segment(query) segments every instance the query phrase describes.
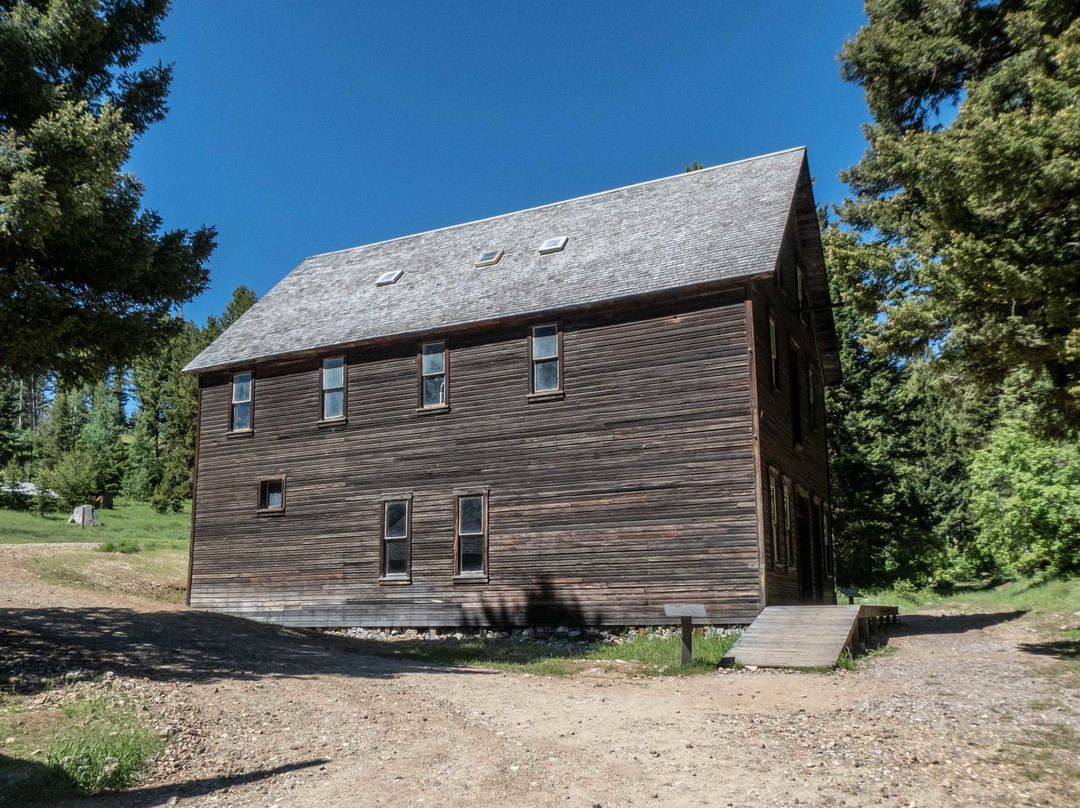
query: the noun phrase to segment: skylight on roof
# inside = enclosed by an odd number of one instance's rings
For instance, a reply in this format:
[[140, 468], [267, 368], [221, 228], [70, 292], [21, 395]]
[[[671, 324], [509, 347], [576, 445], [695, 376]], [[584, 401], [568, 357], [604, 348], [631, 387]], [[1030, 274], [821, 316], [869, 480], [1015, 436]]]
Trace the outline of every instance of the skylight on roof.
[[376, 280], [376, 286], [384, 286], [393, 284], [403, 275], [403, 270], [398, 269], [382, 273]]
[[503, 249], [499, 249], [495, 250], [490, 250], [482, 253], [475, 262], [475, 267], [482, 267], [491, 266], [497, 264], [503, 255]]
[[543, 255], [562, 251], [567, 244], [568, 238], [564, 236], [550, 238], [544, 241], [539, 248], [539, 253]]

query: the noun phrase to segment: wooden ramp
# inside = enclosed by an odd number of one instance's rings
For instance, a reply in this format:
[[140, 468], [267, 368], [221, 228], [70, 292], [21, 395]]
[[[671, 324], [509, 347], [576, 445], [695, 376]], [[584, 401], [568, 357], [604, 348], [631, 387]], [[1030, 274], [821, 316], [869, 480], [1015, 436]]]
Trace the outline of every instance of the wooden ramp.
[[843, 650], [848, 647], [856, 636], [869, 632], [871, 625], [895, 621], [897, 611], [895, 607], [839, 606], [818, 605], [814, 606], [777, 606], [765, 608], [724, 657], [723, 664], [764, 667], [817, 668], [835, 666]]

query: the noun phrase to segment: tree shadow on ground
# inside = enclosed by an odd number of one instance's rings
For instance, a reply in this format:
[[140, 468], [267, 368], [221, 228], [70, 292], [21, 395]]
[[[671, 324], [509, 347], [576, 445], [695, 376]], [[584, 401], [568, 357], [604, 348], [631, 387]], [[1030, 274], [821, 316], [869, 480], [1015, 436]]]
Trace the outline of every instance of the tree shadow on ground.
[[[11, 691], [34, 692], [62, 683], [66, 678], [88, 678], [110, 671], [120, 676], [143, 677], [159, 681], [194, 682], [332, 673], [367, 678], [389, 678], [410, 670], [430, 670], [433, 662], [443, 672], [454, 672], [453, 666], [496, 660], [520, 662], [561, 655], [548, 646], [505, 642], [497, 648], [473, 640], [460, 644], [446, 643], [446, 653], [432, 653], [430, 641], [376, 641], [272, 625], [221, 614], [191, 610], [142, 611], [120, 607], [38, 608], [0, 609], [0, 682]], [[507, 627], [514, 625], [587, 626], [587, 620], [573, 595], [562, 592], [544, 577], [515, 604], [486, 604], [472, 626]]]
[[264, 624], [225, 615], [194, 611], [140, 611], [123, 608], [54, 608], [0, 609], [0, 680], [7, 691], [32, 692], [63, 683], [65, 679], [93, 677], [110, 670], [118, 676], [145, 677], [155, 681], [188, 682], [301, 676], [328, 673], [367, 678], [390, 678], [409, 670], [430, 669], [404, 660], [395, 662], [368, 655], [374, 646], [346, 637]]
[[1026, 653], [1043, 656], [1049, 656], [1061, 660], [1080, 660], [1080, 640], [1063, 639], [1063, 640], [1050, 641], [1039, 643], [1022, 643], [1018, 647]]
[[[171, 797], [191, 798], [209, 795], [222, 790], [329, 763], [327, 759], [313, 759], [239, 774], [186, 780], [175, 783], [133, 788], [122, 792], [106, 792], [92, 797], [72, 798], [73, 785], [65, 792], [57, 787], [67, 776], [60, 767], [37, 763], [26, 762], [27, 771], [20, 772], [22, 788], [0, 792], [0, 806], [23, 806], [40, 808], [61, 803], [67, 808], [103, 808], [107, 806], [150, 806], [165, 805]], [[36, 782], [49, 783], [57, 797], [49, 798], [25, 790]]]
[[889, 627], [889, 633], [896, 637], [932, 634], [959, 634], [982, 630], [1018, 619], [1027, 613], [1022, 610], [1004, 612], [965, 614], [932, 615], [916, 614], [901, 614], [896, 624]]

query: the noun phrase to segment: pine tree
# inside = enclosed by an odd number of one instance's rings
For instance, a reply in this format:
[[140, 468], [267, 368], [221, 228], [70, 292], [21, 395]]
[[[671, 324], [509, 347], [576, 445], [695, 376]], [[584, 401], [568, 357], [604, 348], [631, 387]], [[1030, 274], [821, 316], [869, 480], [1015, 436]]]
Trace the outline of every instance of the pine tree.
[[855, 234], [830, 227], [824, 231], [824, 246], [835, 297], [844, 304], [836, 314], [843, 382], [826, 393], [834, 524], [839, 577], [845, 583], [888, 585], [903, 579], [919, 586], [951, 581], [971, 574], [959, 561], [965, 558], [974, 536], [968, 509], [970, 490], [967, 469], [972, 435], [979, 434], [975, 402], [964, 403], [946, 392], [923, 360], [902, 361], [867, 349], [867, 338], [875, 327], [873, 281], [882, 269], [905, 259], [895, 247], [859, 241]]
[[1063, 0], [975, 0], [947, 1], [867, 0], [868, 23], [842, 48], [843, 76], [863, 86], [873, 122], [865, 127], [870, 146], [863, 160], [844, 175], [855, 195], [844, 204], [842, 218], [871, 238], [902, 248], [907, 260], [877, 264], [872, 285], [882, 296], [873, 335], [882, 349], [915, 359], [933, 353], [936, 367], [979, 387], [985, 396], [997, 395], [1012, 368], [1023, 367], [1052, 381], [1054, 393], [1041, 420], [1059, 433], [1080, 422], [1080, 147], [1080, 3]]
[[94, 493], [103, 492], [114, 495], [120, 493], [120, 486], [127, 458], [127, 450], [123, 440], [126, 430], [125, 416], [122, 407], [122, 385], [115, 383], [98, 382], [91, 390], [85, 423], [79, 433], [76, 444], [91, 465]]
[[69, 383], [92, 382], [176, 332], [170, 311], [202, 291], [208, 282], [205, 263], [214, 247], [214, 229], [163, 231], [159, 215], [141, 208], [142, 184], [123, 169], [135, 138], [164, 116], [171, 68], [160, 64], [136, 68], [143, 46], [162, 40], [159, 27], [168, 7], [167, 0], [6, 0], [0, 4], [0, 364], [18, 378], [54, 371]]

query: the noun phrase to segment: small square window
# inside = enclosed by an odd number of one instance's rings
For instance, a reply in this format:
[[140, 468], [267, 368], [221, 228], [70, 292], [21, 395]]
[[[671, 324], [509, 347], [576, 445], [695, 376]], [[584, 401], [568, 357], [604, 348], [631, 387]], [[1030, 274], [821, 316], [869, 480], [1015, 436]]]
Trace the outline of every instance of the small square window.
[[397, 282], [403, 273], [403, 270], [398, 269], [385, 272], [379, 275], [376, 281], [376, 286], [383, 286], [392, 285]]
[[259, 493], [258, 510], [263, 511], [283, 511], [285, 506], [285, 481], [284, 477], [262, 479], [259, 484]]

